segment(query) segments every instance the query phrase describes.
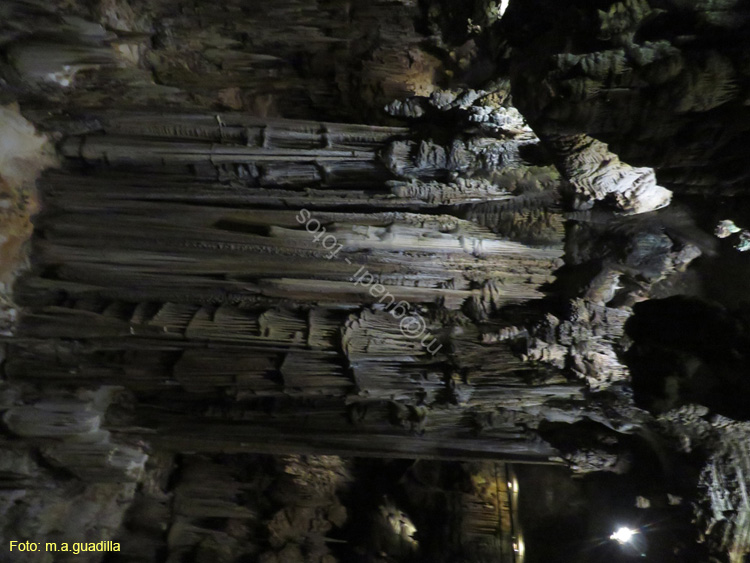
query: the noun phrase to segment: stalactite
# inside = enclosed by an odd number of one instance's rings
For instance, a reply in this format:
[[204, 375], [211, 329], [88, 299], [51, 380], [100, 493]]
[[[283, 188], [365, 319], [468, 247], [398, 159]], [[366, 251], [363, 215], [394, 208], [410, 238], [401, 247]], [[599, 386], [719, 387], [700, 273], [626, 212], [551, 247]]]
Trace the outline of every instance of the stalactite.
[[[511, 560], [514, 556], [514, 476], [504, 461], [565, 465], [579, 473], [626, 470], [635, 443], [648, 442], [656, 455], [694, 449], [709, 452], [700, 483], [707, 489], [697, 516], [713, 546], [738, 562], [747, 551], [744, 492], [746, 467], [743, 424], [663, 401], [661, 413], [633, 397], [626, 353], [641, 300], [672, 292], [688, 264], [715, 249], [679, 209], [664, 209], [674, 192], [743, 194], [747, 67], [742, 32], [748, 16], [734, 4], [631, 0], [592, 7], [577, 1], [496, 3], [282, 0], [265, 4], [112, 0], [43, 4], [11, 0], [0, 8], [0, 99], [20, 98], [26, 116], [56, 141], [63, 163], [40, 181], [44, 207], [34, 222], [33, 269], [17, 282], [14, 296], [23, 307], [13, 340], [0, 342], [2, 433], [0, 520], [3, 536], [22, 539], [120, 539], [129, 552], [112, 560], [330, 562], [346, 551], [347, 485], [360, 477], [352, 468], [412, 467], [396, 481], [401, 494], [370, 499], [370, 534], [351, 552], [371, 560]], [[11, 249], [29, 233], [34, 201], [21, 189], [8, 200], [23, 213]], [[0, 119], [10, 113], [36, 155], [43, 139], [4, 107]], [[1, 153], [0, 195], [13, 167]], [[446, 532], [425, 542], [430, 526]], [[46, 162], [37, 158], [28, 182]]]

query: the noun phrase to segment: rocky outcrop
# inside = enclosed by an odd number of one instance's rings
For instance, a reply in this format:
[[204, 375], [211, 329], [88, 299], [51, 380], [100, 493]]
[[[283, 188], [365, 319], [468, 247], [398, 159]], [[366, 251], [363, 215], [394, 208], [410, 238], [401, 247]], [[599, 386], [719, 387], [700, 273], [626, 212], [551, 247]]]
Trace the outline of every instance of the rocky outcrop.
[[735, 2], [689, 3], [666, 0], [632, 0], [592, 4], [576, 0], [564, 3], [541, 1], [512, 3], [501, 22], [514, 48], [512, 59], [513, 101], [540, 136], [586, 134], [609, 145], [609, 149], [630, 165], [655, 167], [659, 184], [679, 193], [745, 193], [745, 173], [740, 148], [747, 140], [747, 46], [743, 35], [748, 19], [747, 9]]
[[55, 158], [46, 138], [35, 131], [34, 126], [21, 116], [17, 105], [0, 106], [0, 226], [0, 301], [0, 335], [11, 335], [16, 317], [16, 312], [11, 293], [11, 287], [17, 274], [26, 262], [27, 257], [25, 244], [32, 232], [31, 216], [38, 211], [38, 198], [34, 183], [43, 169], [54, 164]]

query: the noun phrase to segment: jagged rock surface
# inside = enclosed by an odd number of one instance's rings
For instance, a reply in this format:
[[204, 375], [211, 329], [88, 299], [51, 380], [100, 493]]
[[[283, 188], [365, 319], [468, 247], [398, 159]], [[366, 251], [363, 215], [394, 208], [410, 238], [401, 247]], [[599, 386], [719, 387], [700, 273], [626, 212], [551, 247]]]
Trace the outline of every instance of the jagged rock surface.
[[[646, 411], [632, 395], [623, 353], [630, 343], [625, 329], [632, 305], [671, 288], [697, 256], [714, 251], [690, 221], [667, 208], [670, 192], [743, 193], [747, 86], [742, 5], [638, 0], [591, 7], [586, 2], [513, 2], [505, 16], [497, 3], [282, 1], [265, 5], [108, 1], [61, 5], [10, 1], [0, 7], [2, 100], [21, 98], [25, 115], [57, 140], [63, 165], [42, 178], [43, 212], [35, 221], [34, 268], [17, 286], [15, 296], [24, 306], [15, 339], [3, 345], [3, 539], [119, 539], [126, 548], [114, 561], [334, 561], [347, 534], [346, 486], [360, 477], [340, 455], [422, 460], [403, 475], [408, 490], [369, 504], [371, 533], [360, 549], [370, 560], [457, 557], [498, 560], [512, 558], [512, 490], [503, 460], [567, 465], [580, 473], [630, 471], [629, 461], [644, 442], [666, 460], [695, 437], [708, 461], [700, 479], [708, 494], [697, 506], [712, 549], [740, 562], [748, 550], [743, 478], [744, 426], [715, 417], [705, 433], [706, 417]], [[431, 543], [418, 534], [434, 525], [451, 532]], [[61, 503], [68, 492], [85, 507], [73, 516]], [[627, 219], [588, 204], [612, 203]], [[30, 212], [23, 189], [10, 193]], [[458, 475], [470, 484], [452, 485], [446, 475]], [[42, 144], [23, 123], [35, 151]], [[712, 446], [724, 435], [733, 449]], [[29, 233], [27, 212], [18, 233]]]

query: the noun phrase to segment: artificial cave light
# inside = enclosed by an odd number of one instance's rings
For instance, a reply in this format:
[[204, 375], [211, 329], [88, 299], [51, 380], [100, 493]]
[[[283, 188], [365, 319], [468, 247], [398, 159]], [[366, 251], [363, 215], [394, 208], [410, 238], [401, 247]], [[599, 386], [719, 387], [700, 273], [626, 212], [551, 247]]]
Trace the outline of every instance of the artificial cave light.
[[630, 543], [637, 531], [627, 527], [619, 527], [610, 537], [610, 539], [616, 541], [621, 544]]

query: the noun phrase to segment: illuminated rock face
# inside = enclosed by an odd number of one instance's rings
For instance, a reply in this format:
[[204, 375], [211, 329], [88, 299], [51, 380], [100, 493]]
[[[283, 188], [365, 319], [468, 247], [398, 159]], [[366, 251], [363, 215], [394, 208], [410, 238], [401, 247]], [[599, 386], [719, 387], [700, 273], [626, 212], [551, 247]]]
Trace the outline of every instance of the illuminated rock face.
[[660, 183], [677, 193], [747, 193], [747, 169], [741, 162], [740, 150], [750, 134], [747, 119], [747, 46], [744, 38], [748, 15], [736, 2], [696, 3], [661, 0], [588, 3], [576, 0], [561, 3], [538, 0], [512, 3], [503, 20], [515, 49], [513, 57], [513, 99], [540, 136], [585, 133], [607, 144], [627, 164], [656, 167]]
[[[106, 561], [384, 561], [510, 560], [542, 553], [524, 539], [510, 462], [563, 465], [580, 474], [636, 475], [645, 451], [658, 460], [670, 494], [695, 495], [683, 482], [700, 483], [711, 493], [696, 500], [712, 548], [739, 562], [747, 551], [747, 504], [731, 474], [750, 474], [743, 451], [746, 428], [744, 408], [742, 374], [748, 330], [741, 309], [711, 334], [723, 345], [706, 352], [673, 326], [662, 340], [640, 313], [689, 284], [694, 259], [724, 252], [710, 233], [720, 219], [743, 227], [744, 154], [737, 154], [747, 135], [745, 38], [729, 10], [638, 0], [592, 8], [583, 2], [372, 2], [285, 0], [265, 3], [117, 2], [41, 6], [12, 1], [0, 9], [3, 101], [17, 99], [25, 116], [9, 105], [0, 109], [0, 186], [3, 288], [18, 274], [36, 205], [31, 186], [42, 169], [56, 165], [37, 182], [42, 202], [29, 255], [33, 266], [13, 290], [3, 293], [3, 331], [16, 337], [2, 343], [2, 431], [0, 523], [4, 540], [121, 542], [121, 552]], [[735, 194], [732, 216], [712, 208], [712, 193]], [[670, 360], [670, 371], [648, 379], [653, 355]], [[56, 144], [59, 162], [54, 162], [32, 122]], [[680, 199], [690, 192], [707, 196], [699, 207]], [[47, 561], [26, 551], [20, 561]], [[678, 456], [701, 451], [700, 461]]]
[[22, 268], [26, 260], [24, 245], [31, 235], [33, 228], [30, 220], [31, 216], [38, 211], [38, 199], [34, 184], [41, 171], [46, 167], [54, 165], [53, 149], [48, 143], [45, 137], [36, 133], [34, 126], [20, 115], [17, 105], [11, 104], [5, 106], [0, 105], [0, 222], [2, 226], [0, 230], [0, 334], [6, 336], [11, 335], [17, 312], [13, 302], [11, 288], [16, 275]]

